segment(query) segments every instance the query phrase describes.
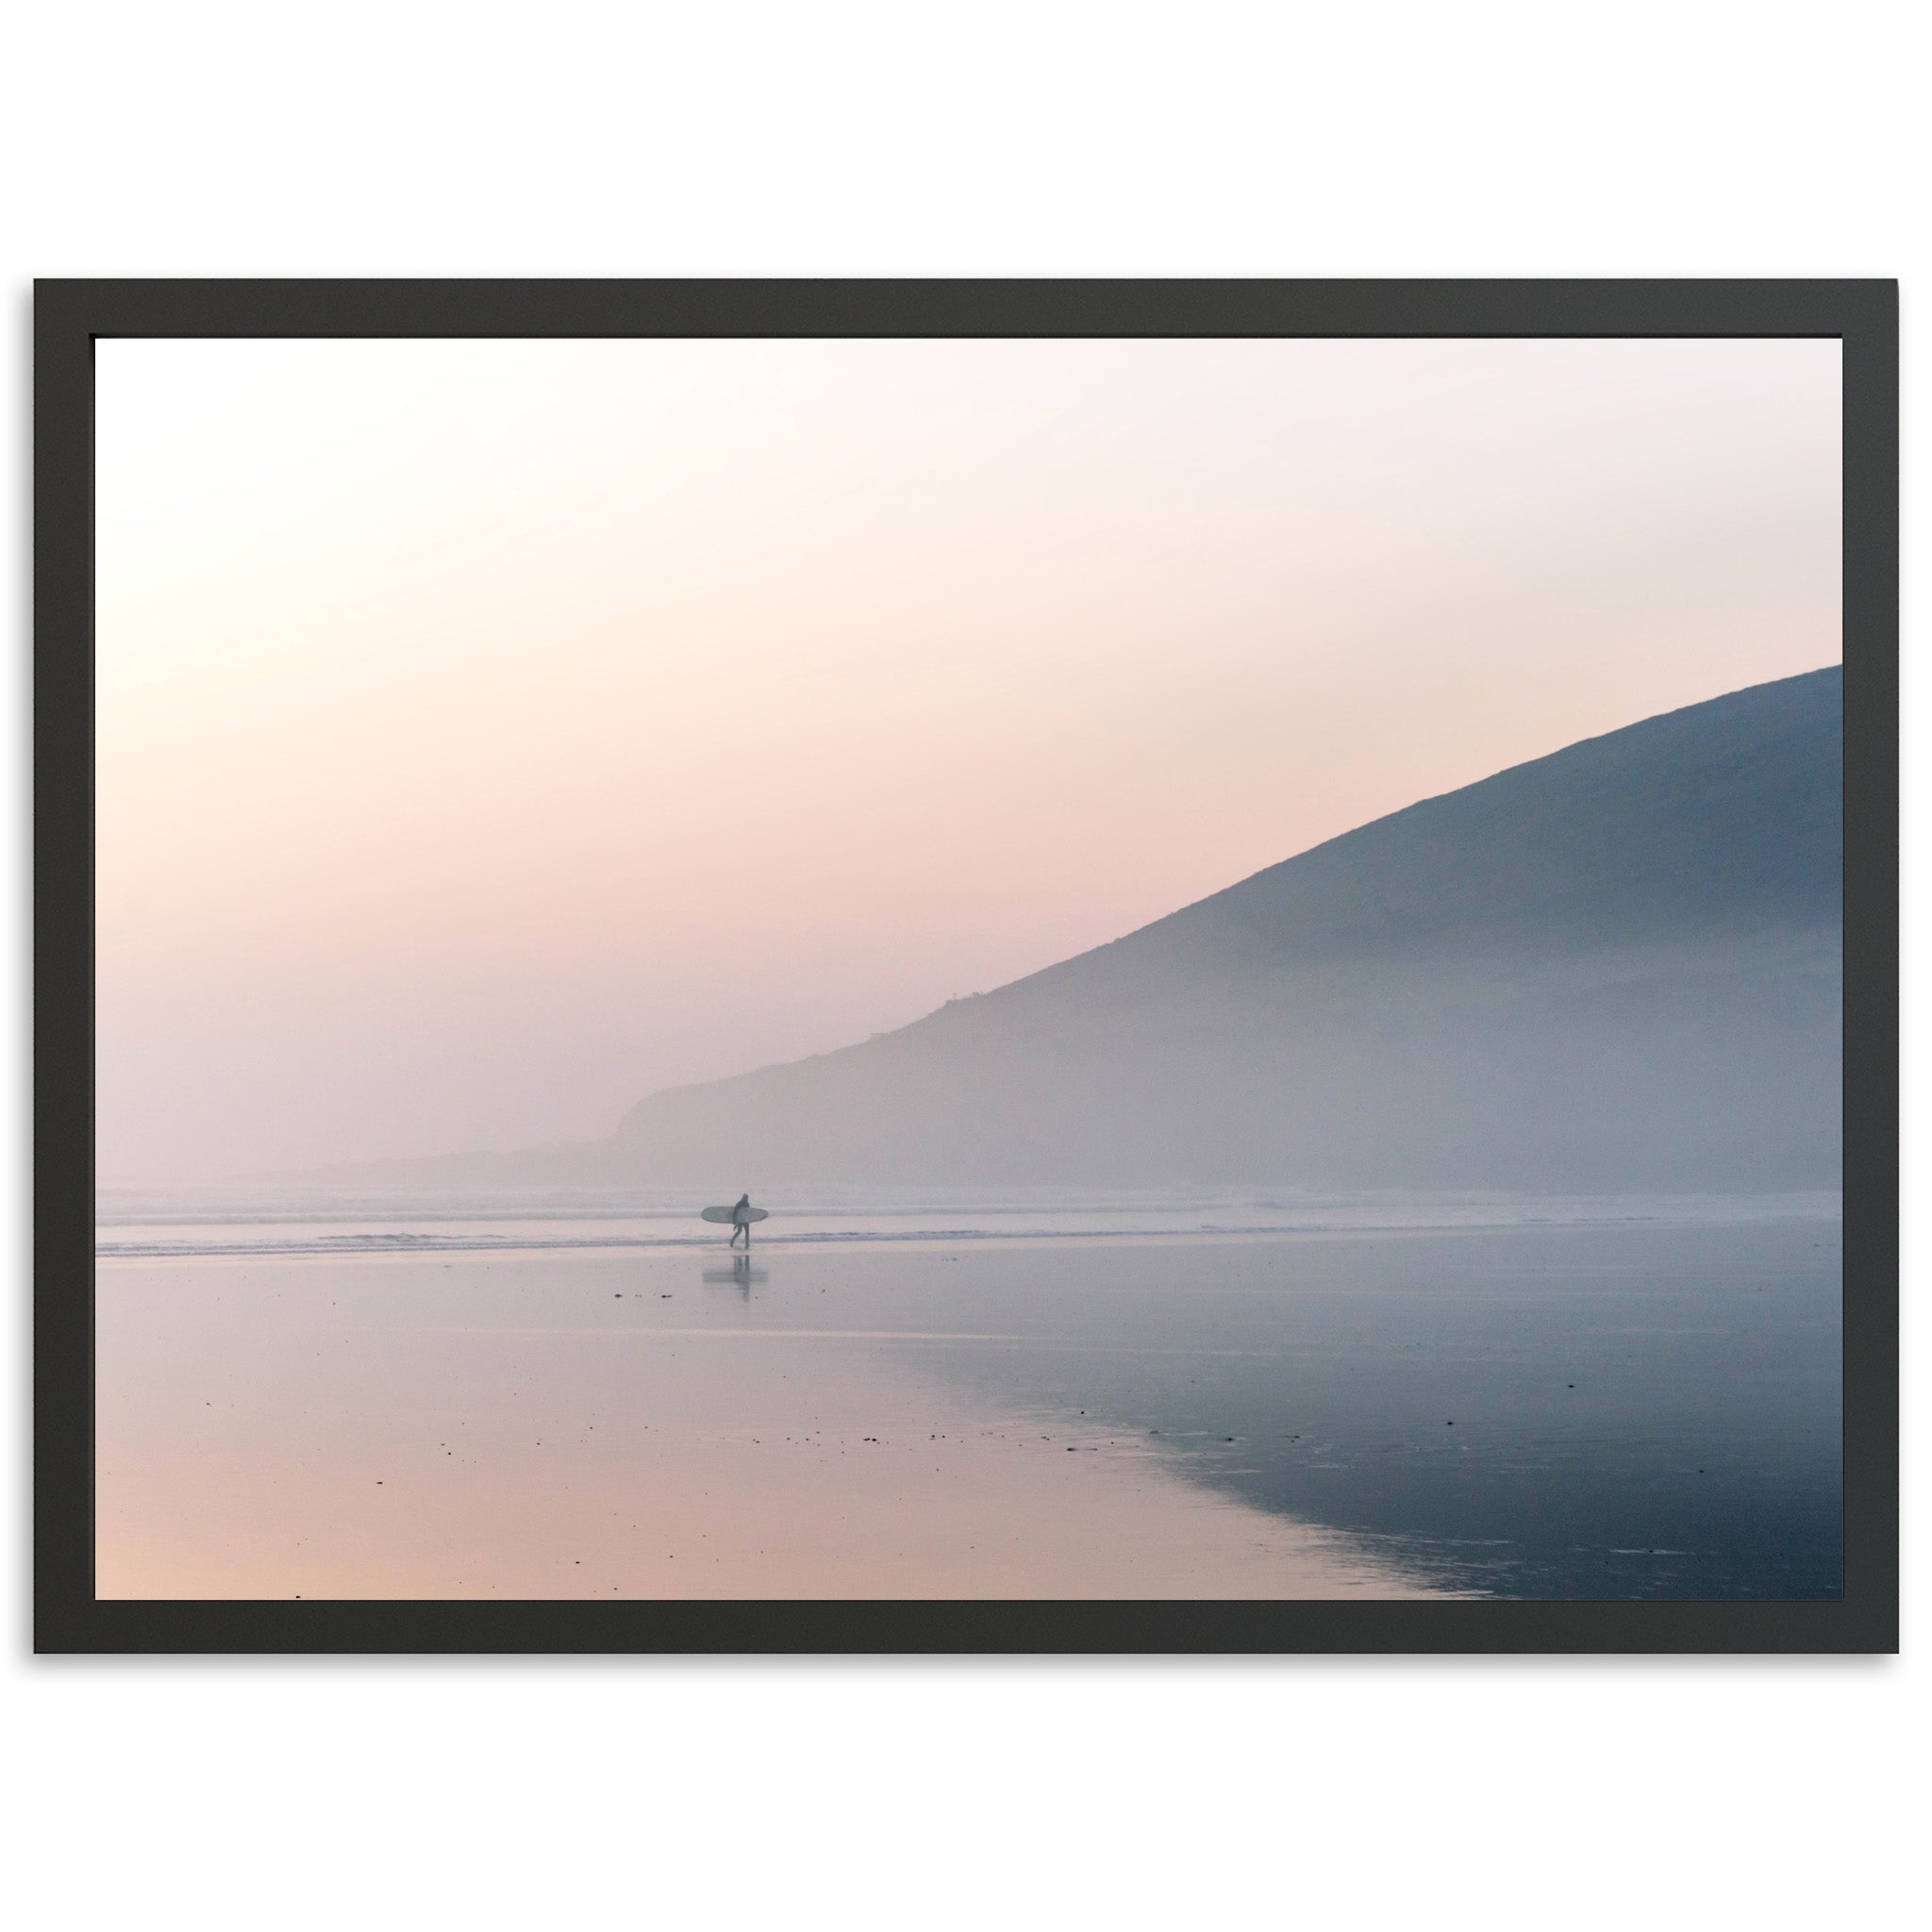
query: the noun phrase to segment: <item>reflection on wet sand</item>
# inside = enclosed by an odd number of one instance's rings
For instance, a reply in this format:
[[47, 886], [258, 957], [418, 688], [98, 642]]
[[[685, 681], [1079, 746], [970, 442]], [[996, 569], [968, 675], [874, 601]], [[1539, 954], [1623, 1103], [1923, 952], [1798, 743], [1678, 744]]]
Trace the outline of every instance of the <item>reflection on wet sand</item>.
[[739, 1255], [727, 1268], [707, 1268], [701, 1273], [705, 1284], [736, 1286], [745, 1291], [748, 1299], [751, 1287], [770, 1281], [769, 1269], [752, 1267], [749, 1255]]
[[1834, 1218], [1755, 1213], [1726, 1220], [1226, 1233], [774, 1241], [750, 1257], [584, 1245], [582, 1224], [559, 1223], [557, 1246], [484, 1252], [412, 1247], [391, 1227], [384, 1250], [108, 1254], [98, 1273], [98, 1587], [110, 1595], [1324, 1596], [1466, 1592], [1528, 1597], [1831, 1597], [1842, 1588], [1838, 1236]]
[[[688, 1262], [573, 1258], [548, 1268], [524, 1257], [205, 1265], [130, 1261], [101, 1271], [98, 1588], [103, 1597], [1385, 1597], [1425, 1588], [1366, 1545], [1191, 1484], [1141, 1434], [1073, 1418], [1008, 1410], [936, 1378], [919, 1365], [935, 1349], [1017, 1341], [924, 1325], [826, 1326], [838, 1299], [833, 1282], [769, 1291], [769, 1270], [704, 1269], [693, 1293]], [[724, 1302], [706, 1291], [717, 1284], [743, 1291]]]

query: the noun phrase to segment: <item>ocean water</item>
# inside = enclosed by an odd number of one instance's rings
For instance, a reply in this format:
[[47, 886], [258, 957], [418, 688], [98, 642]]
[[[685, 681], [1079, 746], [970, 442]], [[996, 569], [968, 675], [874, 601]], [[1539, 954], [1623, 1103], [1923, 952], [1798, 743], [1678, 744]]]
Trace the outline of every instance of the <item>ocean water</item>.
[[97, 1591], [110, 1597], [1491, 1596], [1563, 1598], [1823, 1597], [1840, 1591], [1840, 1213], [1837, 1196], [1557, 1201], [1470, 1196], [776, 1196], [745, 1257], [686, 1200], [588, 1196], [414, 1199], [252, 1191], [197, 1197], [104, 1196], [97, 1242]]

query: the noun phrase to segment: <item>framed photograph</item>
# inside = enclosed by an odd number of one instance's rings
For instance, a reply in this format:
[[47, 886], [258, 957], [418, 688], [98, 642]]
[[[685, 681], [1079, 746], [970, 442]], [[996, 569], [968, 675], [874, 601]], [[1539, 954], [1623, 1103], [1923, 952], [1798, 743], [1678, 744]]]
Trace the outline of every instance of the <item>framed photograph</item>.
[[37, 850], [36, 1645], [44, 1652], [1887, 1651], [1897, 1647], [1897, 288], [1890, 282], [50, 282], [36, 291]]

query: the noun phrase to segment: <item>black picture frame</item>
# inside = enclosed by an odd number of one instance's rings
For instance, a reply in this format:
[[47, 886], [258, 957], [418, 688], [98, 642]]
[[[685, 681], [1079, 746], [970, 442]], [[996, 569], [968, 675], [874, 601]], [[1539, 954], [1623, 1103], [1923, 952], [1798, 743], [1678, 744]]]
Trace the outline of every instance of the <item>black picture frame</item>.
[[[1887, 280], [43, 280], [35, 285], [35, 1647], [40, 1653], [1890, 1653], [1898, 1647], [1898, 286]], [[1845, 779], [1844, 1185], [1844, 1590], [1841, 1599], [1806, 1602], [98, 1602], [93, 1593], [93, 343], [106, 337], [1837, 337], [1842, 344]]]

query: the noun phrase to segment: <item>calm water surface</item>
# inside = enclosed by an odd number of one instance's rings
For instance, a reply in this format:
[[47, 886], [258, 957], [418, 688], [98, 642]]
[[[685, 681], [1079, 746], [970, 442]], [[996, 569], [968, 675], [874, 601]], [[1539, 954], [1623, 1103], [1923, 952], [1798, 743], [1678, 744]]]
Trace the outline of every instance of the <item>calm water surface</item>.
[[1834, 1200], [1607, 1204], [1356, 1201], [805, 1204], [776, 1210], [749, 1262], [691, 1223], [690, 1206], [301, 1203], [109, 1204], [99, 1234], [98, 1587], [103, 1596], [1257, 1596], [1807, 1597], [1840, 1591], [1840, 1228]]

